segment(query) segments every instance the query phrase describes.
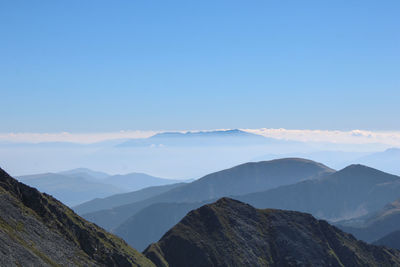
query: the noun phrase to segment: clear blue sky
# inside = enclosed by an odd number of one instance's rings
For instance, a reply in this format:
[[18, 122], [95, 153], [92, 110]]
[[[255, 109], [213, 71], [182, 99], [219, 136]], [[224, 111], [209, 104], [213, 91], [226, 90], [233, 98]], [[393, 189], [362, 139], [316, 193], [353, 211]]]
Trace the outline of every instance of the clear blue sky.
[[56, 132], [61, 131], [82, 132], [113, 131], [127, 129], [202, 129], [225, 128], [268, 128], [400, 130], [400, 1], [339, 0], [331, 1], [285, 1], [281, 0], [245, 1], [241, 0], [161, 1], [142, 0], [116, 1], [88, 0], [57, 1], [3, 0], [0, 4], [0, 132]]

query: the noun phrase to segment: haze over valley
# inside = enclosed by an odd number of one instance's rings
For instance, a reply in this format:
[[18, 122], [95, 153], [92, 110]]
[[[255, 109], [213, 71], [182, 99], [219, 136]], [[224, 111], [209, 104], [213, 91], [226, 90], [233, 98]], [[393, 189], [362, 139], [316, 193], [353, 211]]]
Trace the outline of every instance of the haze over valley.
[[245, 266], [264, 267], [400, 267], [400, 0], [379, 1], [369, 0], [237, 1], [233, 0], [107, 1], [2, 0], [0, 7], [0, 267], [82, 267], [241, 267]]

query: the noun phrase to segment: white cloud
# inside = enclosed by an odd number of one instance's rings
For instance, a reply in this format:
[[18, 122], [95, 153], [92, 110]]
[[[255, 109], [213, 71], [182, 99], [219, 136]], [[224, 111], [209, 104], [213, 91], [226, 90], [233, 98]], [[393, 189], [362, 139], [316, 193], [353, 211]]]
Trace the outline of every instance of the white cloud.
[[262, 128], [260, 129], [242, 129], [248, 132], [262, 135], [268, 137], [279, 139], [308, 142], [322, 142], [346, 144], [372, 144], [374, 143], [395, 146], [400, 146], [400, 132], [396, 131], [377, 131], [355, 130], [348, 131], [328, 130], [301, 130], [277, 129]]
[[[262, 128], [260, 129], [242, 129], [242, 130], [272, 138], [306, 142], [322, 142], [342, 144], [383, 144], [393, 146], [400, 146], [400, 132], [393, 131], [389, 132], [379, 131], [354, 130], [350, 131], [326, 130], [298, 130]], [[0, 142], [26, 142], [31, 143], [52, 142], [92, 143], [110, 140], [134, 138], [145, 138], [164, 131], [138, 131], [101, 132], [99, 133], [71, 133], [67, 132], [55, 133], [0, 133]]]

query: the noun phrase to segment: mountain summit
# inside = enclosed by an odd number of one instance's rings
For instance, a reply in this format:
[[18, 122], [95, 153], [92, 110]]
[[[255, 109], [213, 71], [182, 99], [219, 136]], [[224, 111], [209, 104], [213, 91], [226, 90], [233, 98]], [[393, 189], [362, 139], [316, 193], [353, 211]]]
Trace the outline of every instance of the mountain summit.
[[268, 209], [259, 210], [241, 202], [227, 198], [223, 198], [214, 203], [200, 208], [191, 212], [174, 227], [163, 236], [160, 241], [148, 247], [143, 253], [148, 257], [158, 266], [172, 266], [177, 267], [190, 266], [194, 267], [199, 266], [400, 266], [400, 252], [384, 248], [366, 244], [330, 225], [326, 221], [318, 220], [308, 214], [297, 212]]

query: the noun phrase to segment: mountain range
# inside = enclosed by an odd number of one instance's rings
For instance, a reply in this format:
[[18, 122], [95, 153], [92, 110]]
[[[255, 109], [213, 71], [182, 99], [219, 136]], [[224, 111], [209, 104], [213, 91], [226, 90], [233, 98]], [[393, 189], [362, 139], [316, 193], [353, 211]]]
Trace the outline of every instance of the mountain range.
[[125, 147], [158, 146], [217, 146], [256, 145], [272, 143], [282, 143], [285, 141], [270, 138], [236, 129], [231, 130], [202, 131], [196, 132], [167, 132], [159, 133], [147, 138], [137, 139], [131, 139], [116, 146], [118, 147]]
[[[322, 220], [315, 219], [312, 215], [296, 211], [272, 209], [257, 209], [246, 203], [224, 197], [215, 202], [211, 198], [203, 202], [182, 203], [155, 203], [142, 210], [120, 227], [120, 231], [127, 230], [134, 225], [139, 227], [136, 237], [140, 239], [151, 237], [147, 242], [157, 238], [142, 254], [128, 245], [124, 241], [76, 215], [73, 211], [54, 198], [48, 195], [17, 181], [0, 169], [0, 262], [1, 266], [175, 266], [383, 266], [400, 266], [400, 251], [380, 246], [371, 245], [361, 241]], [[352, 175], [362, 174], [363, 179], [372, 184], [379, 180], [381, 186], [390, 185], [398, 178], [364, 166], [351, 166], [337, 172], [317, 163], [298, 159], [284, 159], [280, 161], [259, 163], [260, 168], [271, 173], [263, 179], [276, 179], [277, 173], [284, 177], [288, 166], [296, 166], [306, 179], [293, 185], [320, 181], [331, 180], [326, 186], [337, 183], [343, 179], [355, 182], [347, 176], [350, 168]], [[375, 243], [396, 247], [398, 232], [394, 232]], [[396, 213], [398, 202], [394, 201], [391, 205], [387, 205], [377, 218], [383, 218]], [[237, 196], [245, 198], [289, 186], [285, 185], [271, 190]], [[157, 240], [161, 232], [153, 232], [168, 224], [173, 226]], [[287, 167], [281, 169], [281, 173], [272, 171], [276, 164]], [[163, 194], [188, 186], [184, 184], [176, 186]], [[243, 173], [254, 173], [254, 168], [246, 166]], [[217, 179], [229, 179], [222, 174], [213, 176]], [[140, 200], [141, 195], [136, 192], [133, 196]], [[312, 170], [318, 175], [310, 175], [310, 164]], [[233, 174], [225, 169], [227, 177]], [[360, 189], [370, 188], [361, 184]], [[242, 179], [231, 179], [236, 183]], [[245, 180], [253, 182], [248, 176]], [[237, 166], [240, 171], [244, 166]], [[219, 184], [209, 183], [215, 187]]]
[[319, 163], [303, 159], [281, 159], [277, 160], [253, 163], [248, 163], [207, 175], [186, 185], [178, 187], [161, 194], [145, 200], [109, 209], [81, 215], [85, 218], [109, 230], [113, 229], [142, 209], [147, 207], [154, 203], [173, 202], [197, 202], [207, 200], [214, 200], [223, 196], [236, 195], [240, 195], [264, 190], [309, 179], [314, 179], [324, 174], [333, 172], [335, 171]]
[[[327, 219], [333, 222], [340, 220], [354, 218], [379, 211], [382, 207], [398, 198], [400, 194], [400, 177], [382, 172], [375, 169], [360, 165], [352, 165], [339, 171], [335, 171], [318, 163], [301, 159], [283, 159], [273, 161], [245, 164], [226, 170], [208, 175], [196, 181], [144, 200], [106, 210], [99, 211], [82, 215], [87, 219], [94, 222], [126, 239], [130, 245], [138, 249], [143, 249], [151, 242], [155, 242], [168, 229], [178, 222], [187, 212], [204, 204], [212, 202], [220, 197], [228, 196], [250, 204], [258, 208], [275, 208], [308, 212], [319, 218]], [[264, 180], [266, 191], [262, 186], [250, 187], [240, 182], [254, 183]], [[290, 175], [293, 179], [289, 185], [283, 185], [285, 175]], [[157, 214], [163, 214], [163, 220], [157, 222]], [[281, 186], [270, 182], [275, 180], [281, 181]], [[168, 210], [165, 214], [162, 210]]]
[[376, 241], [393, 232], [400, 230], [400, 199], [398, 199], [390, 203], [380, 210], [366, 215], [360, 218], [357, 218], [350, 221], [340, 222], [336, 225], [343, 230], [352, 234], [359, 239], [368, 242], [372, 242]]
[[31, 175], [19, 176], [18, 180], [36, 188], [41, 191], [52, 195], [59, 199], [64, 203], [71, 207], [96, 198], [102, 198], [117, 194], [139, 190], [151, 186], [157, 186], [182, 182], [182, 180], [177, 180], [155, 177], [141, 173], [131, 173], [123, 175], [110, 175], [105, 173], [83, 168], [79, 168], [57, 173], [47, 173]]
[[192, 211], [170, 230], [156, 243], [149, 246], [143, 253], [158, 266], [172, 266], [176, 267], [195, 266], [400, 266], [400, 251], [374, 246], [358, 241], [352, 236], [343, 232], [325, 221], [318, 220], [307, 214], [297, 212], [268, 209], [256, 209], [244, 203], [228, 198], [223, 198], [216, 202]]

